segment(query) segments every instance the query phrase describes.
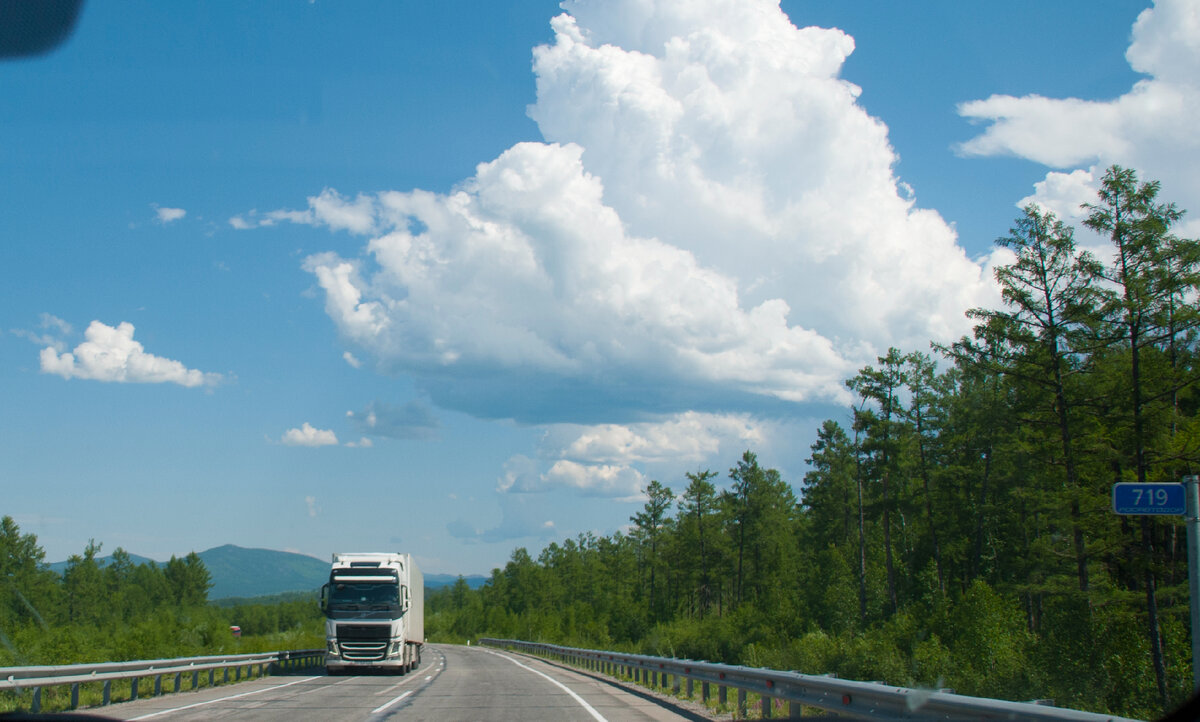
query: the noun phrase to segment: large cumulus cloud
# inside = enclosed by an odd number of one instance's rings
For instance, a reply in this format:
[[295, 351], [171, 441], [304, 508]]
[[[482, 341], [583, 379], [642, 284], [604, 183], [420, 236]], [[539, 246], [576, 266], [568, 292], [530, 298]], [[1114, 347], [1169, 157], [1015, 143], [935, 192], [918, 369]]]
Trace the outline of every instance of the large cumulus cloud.
[[751, 303], [778, 297], [790, 305], [794, 322], [818, 331], [856, 361], [871, 355], [854, 345], [864, 341], [874, 352], [893, 344], [924, 347], [930, 339], [953, 337], [967, 329], [962, 309], [991, 299], [990, 277], [960, 251], [954, 231], [933, 211], [919, 209], [899, 188], [886, 126], [857, 104], [859, 89], [838, 75], [855, 42], [839, 29], [796, 28], [774, 1], [681, 3], [627, 0], [609, 3], [564, 2], [571, 14], [554, 19], [555, 43], [535, 50], [538, 100], [530, 111], [548, 141], [580, 143], [585, 168], [604, 180], [605, 200], [631, 229], [692, 251], [701, 263], [732, 276]]
[[529, 110], [549, 143], [520, 143], [486, 164], [449, 195], [412, 191], [343, 198], [327, 188], [302, 211], [276, 211], [267, 216], [371, 235], [365, 257], [315, 255], [305, 263], [326, 293], [326, 308], [345, 336], [367, 349], [383, 367], [416, 374], [436, 403], [478, 414], [536, 421], [612, 421], [692, 410], [741, 412], [800, 402], [845, 400], [841, 379], [892, 343], [915, 348], [967, 331], [963, 309], [994, 300], [987, 273], [957, 247], [954, 232], [935, 212], [919, 209], [899, 190], [885, 126], [857, 105], [858, 89], [837, 76], [854, 42], [841, 31], [794, 27], [774, 2], [682, 3], [633, 1], [599, 4], [564, 2], [568, 12], [552, 20], [556, 42], [534, 50], [538, 100]]
[[510, 149], [494, 162], [481, 164], [475, 177], [449, 197], [422, 192], [380, 194], [376, 213], [390, 231], [368, 242], [372, 264], [327, 254], [311, 257], [306, 264], [326, 293], [326, 309], [343, 333], [389, 365], [420, 374], [438, 403], [486, 415], [508, 415], [534, 420], [564, 415], [575, 419], [708, 404], [715, 397], [745, 405], [754, 397], [793, 401], [837, 398], [848, 366], [830, 341], [789, 321], [790, 307], [778, 298], [744, 309], [732, 278], [699, 265], [691, 252], [660, 241], [628, 234], [614, 211], [601, 202], [602, 182], [582, 169], [579, 146], [525, 143]]
[[[617, 0], [601, 3], [568, 0], [552, 23], [555, 41], [533, 51], [538, 101], [528, 109], [547, 142], [518, 144], [486, 163], [448, 195], [417, 190], [343, 196], [327, 188], [300, 210], [281, 210], [230, 219], [239, 229], [290, 221], [368, 236], [362, 255], [315, 254], [304, 263], [324, 292], [326, 310], [344, 336], [385, 371], [410, 375], [437, 406], [553, 426], [536, 459], [518, 456], [498, 486], [508, 492], [564, 488], [617, 497], [636, 494], [654, 443], [690, 461], [701, 447], [711, 453], [749, 419], [792, 417], [814, 404], [846, 402], [842, 380], [891, 345], [920, 349], [970, 330], [963, 310], [998, 301], [985, 261], [966, 258], [952, 228], [934, 211], [919, 208], [892, 172], [896, 161], [884, 124], [858, 106], [858, 88], [838, 77], [854, 41], [840, 30], [795, 27], [773, 0]], [[690, 428], [700, 436], [690, 444], [675, 440]]]

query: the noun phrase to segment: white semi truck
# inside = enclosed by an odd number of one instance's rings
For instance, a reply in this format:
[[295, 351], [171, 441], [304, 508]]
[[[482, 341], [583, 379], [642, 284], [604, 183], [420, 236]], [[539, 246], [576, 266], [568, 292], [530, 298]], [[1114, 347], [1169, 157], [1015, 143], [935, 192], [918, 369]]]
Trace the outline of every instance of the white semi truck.
[[337, 674], [355, 670], [379, 669], [404, 674], [419, 665], [424, 638], [423, 615], [424, 579], [411, 554], [387, 553], [334, 553], [329, 582], [322, 588], [321, 603], [326, 619], [327, 646], [325, 664], [328, 674]]

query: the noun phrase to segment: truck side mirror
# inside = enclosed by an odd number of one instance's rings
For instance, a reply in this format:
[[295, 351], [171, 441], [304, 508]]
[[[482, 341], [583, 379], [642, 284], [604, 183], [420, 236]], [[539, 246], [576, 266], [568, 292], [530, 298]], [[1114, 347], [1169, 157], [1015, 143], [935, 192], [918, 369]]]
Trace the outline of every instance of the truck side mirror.
[[328, 613], [328, 600], [327, 602], [329, 588], [329, 584], [324, 584], [320, 590], [320, 608], [323, 613]]

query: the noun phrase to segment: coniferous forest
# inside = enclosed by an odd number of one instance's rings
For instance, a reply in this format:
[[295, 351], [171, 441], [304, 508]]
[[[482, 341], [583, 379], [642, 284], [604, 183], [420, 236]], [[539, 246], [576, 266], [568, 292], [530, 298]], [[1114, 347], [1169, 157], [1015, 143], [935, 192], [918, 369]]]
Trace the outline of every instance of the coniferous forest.
[[545, 547], [535, 559], [523, 547], [477, 591], [460, 582], [429, 596], [429, 629], [433, 639], [460, 640], [486, 635], [794, 670], [1018, 700], [1050, 698], [1058, 705], [1148, 719], [1184, 700], [1191, 687], [1186, 548], [1182, 517], [1116, 516], [1109, 500], [1114, 482], [1173, 482], [1200, 471], [1199, 243], [1173, 235], [1183, 211], [1160, 200], [1160, 186], [1115, 165], [1106, 172], [1096, 199], [1084, 207], [1084, 225], [1110, 241], [1105, 257], [1078, 249], [1072, 228], [1036, 206], [1026, 207], [999, 243], [1012, 257], [996, 274], [1004, 304], [969, 311], [975, 332], [951, 344], [920, 350], [891, 349], [844, 383], [855, 400], [843, 417], [825, 421], [818, 431], [804, 479], [784, 479], [748, 451], [727, 470], [681, 470], [679, 479], [651, 482], [627, 532], [600, 537], [587, 534]]

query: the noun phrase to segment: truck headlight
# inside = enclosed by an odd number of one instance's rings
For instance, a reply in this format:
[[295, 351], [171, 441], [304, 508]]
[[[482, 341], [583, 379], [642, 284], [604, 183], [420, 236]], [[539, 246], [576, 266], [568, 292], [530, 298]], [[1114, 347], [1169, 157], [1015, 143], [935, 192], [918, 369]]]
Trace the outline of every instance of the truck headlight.
[[327, 652], [332, 656], [339, 656], [338, 647], [336, 641], [332, 640], [327, 640]]

